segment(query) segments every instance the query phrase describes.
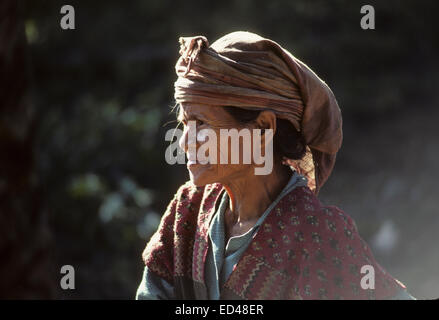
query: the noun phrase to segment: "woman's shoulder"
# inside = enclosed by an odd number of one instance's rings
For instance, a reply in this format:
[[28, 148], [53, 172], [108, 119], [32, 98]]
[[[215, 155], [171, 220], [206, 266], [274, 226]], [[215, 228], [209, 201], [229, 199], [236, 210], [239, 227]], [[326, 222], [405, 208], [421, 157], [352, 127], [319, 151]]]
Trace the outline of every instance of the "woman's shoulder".
[[[360, 235], [353, 219], [339, 207], [332, 205], [323, 205], [314, 193], [308, 187], [299, 187], [287, 195], [282, 210], [279, 214], [279, 218], [288, 217], [283, 219], [288, 227], [284, 230], [290, 234], [294, 235], [295, 245], [299, 245], [300, 249], [299, 254], [303, 259], [303, 267], [307, 270], [305, 274], [318, 274], [315, 285], [321, 285], [318, 278], [327, 279], [337, 279], [337, 283], [331, 288], [331, 292], [336, 293], [345, 298], [357, 299], [363, 297], [382, 299], [391, 297], [406, 287], [391, 276], [375, 259], [370, 248]], [[375, 290], [362, 290], [361, 284], [364, 276], [365, 266], [373, 269], [375, 284]]]
[[223, 188], [221, 184], [217, 183], [209, 184], [202, 186], [196, 186], [189, 180], [180, 186], [174, 196], [174, 201], [185, 202], [189, 202], [194, 204], [201, 202], [205, 198], [210, 198], [217, 197], [220, 193]]
[[348, 214], [338, 207], [334, 205], [324, 205], [318, 198], [307, 186], [303, 187], [298, 187], [288, 194], [281, 205], [282, 214], [287, 217], [287, 224], [292, 230], [293, 234], [298, 233], [303, 239], [304, 245], [313, 247], [313, 250], [321, 247], [328, 246], [328, 249], [334, 249], [338, 252], [346, 250], [351, 252], [353, 247], [356, 247], [358, 252], [365, 250], [367, 247], [359, 232], [354, 220]]
[[190, 181], [188, 181], [180, 186], [169, 204], [167, 212], [171, 215], [177, 224], [182, 221], [185, 222], [185, 221], [197, 219], [200, 212], [206, 213], [211, 211], [211, 210], [215, 205], [221, 194], [221, 191], [224, 189], [222, 185], [218, 183], [203, 185], [205, 186], [196, 186]]
[[333, 205], [325, 205], [320, 200], [307, 186], [300, 186], [291, 191], [286, 197], [287, 208], [291, 211], [299, 211], [301, 216], [310, 218], [313, 217], [323, 219], [326, 221], [331, 221], [338, 222], [350, 228], [357, 229], [354, 220], [344, 211], [337, 206]]
[[189, 180], [188, 180], [179, 187], [175, 195], [179, 198], [186, 196], [189, 194], [202, 193], [204, 190], [205, 186], [200, 187], [196, 186]]

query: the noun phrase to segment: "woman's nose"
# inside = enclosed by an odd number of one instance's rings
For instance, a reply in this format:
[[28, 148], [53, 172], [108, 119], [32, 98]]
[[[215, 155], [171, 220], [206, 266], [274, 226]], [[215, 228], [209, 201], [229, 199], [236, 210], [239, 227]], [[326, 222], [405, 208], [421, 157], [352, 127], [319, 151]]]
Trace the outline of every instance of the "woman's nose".
[[191, 147], [196, 147], [197, 143], [196, 132], [195, 120], [193, 124], [190, 120], [188, 124], [184, 126], [183, 133], [179, 141], [179, 145], [182, 150], [186, 153], [188, 152], [188, 148]]
[[188, 131], [186, 127], [186, 125], [183, 130], [183, 134], [181, 136], [179, 140], [179, 146], [186, 154], [187, 150], [187, 145], [186, 140], [188, 135]]

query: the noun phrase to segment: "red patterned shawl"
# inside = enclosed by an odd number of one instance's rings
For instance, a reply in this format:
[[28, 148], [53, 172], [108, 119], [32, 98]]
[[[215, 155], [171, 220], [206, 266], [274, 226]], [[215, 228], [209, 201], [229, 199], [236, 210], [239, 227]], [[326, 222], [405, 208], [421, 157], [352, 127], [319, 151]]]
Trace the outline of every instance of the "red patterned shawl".
[[[222, 289], [221, 299], [388, 299], [406, 287], [386, 272], [375, 260], [369, 248], [360, 236], [352, 219], [335, 206], [323, 206], [308, 187], [297, 187], [282, 198], [266, 218]], [[143, 253], [143, 258], [147, 267], [155, 274], [165, 279], [174, 286], [177, 299], [208, 299], [207, 290], [204, 280], [204, 268], [209, 245], [208, 234], [209, 223], [219, 203], [223, 188], [221, 184], [213, 184], [202, 187], [195, 187], [189, 182], [180, 188], [169, 205], [157, 231], [150, 240]], [[372, 265], [375, 271], [375, 289], [362, 289], [360, 283], [363, 276], [360, 272], [362, 265]]]

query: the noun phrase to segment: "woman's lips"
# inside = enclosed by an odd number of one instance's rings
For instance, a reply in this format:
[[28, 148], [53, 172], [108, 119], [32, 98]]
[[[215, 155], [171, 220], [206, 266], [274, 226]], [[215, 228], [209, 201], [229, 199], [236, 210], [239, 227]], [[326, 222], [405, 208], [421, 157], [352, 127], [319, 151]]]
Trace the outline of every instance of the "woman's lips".
[[188, 160], [187, 165], [188, 168], [203, 165], [195, 160]]
[[187, 166], [189, 166], [197, 164], [197, 160], [196, 153], [189, 152], [188, 154], [187, 152], [187, 160], [188, 158]]
[[196, 161], [192, 160], [188, 160], [187, 164], [186, 164], [188, 168], [192, 167], [201, 166], [206, 166], [210, 164], [208, 163], [200, 163]]

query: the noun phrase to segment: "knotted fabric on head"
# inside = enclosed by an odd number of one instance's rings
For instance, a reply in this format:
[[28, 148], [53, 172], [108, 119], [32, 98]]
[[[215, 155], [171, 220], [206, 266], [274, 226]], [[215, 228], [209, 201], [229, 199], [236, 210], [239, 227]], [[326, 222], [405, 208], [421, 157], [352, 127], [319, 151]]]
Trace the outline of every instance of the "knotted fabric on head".
[[177, 80], [175, 84], [175, 99], [177, 103], [194, 103], [208, 106], [233, 106], [252, 110], [269, 110], [275, 113], [278, 118], [289, 120], [302, 135], [307, 145], [305, 156], [300, 160], [287, 160], [288, 164], [308, 179], [308, 186], [317, 194], [330, 175], [335, 163], [336, 154], [342, 144], [342, 122], [341, 113], [336, 100], [330, 88], [311, 69], [274, 41], [263, 38], [253, 33], [239, 31], [228, 34], [219, 39], [211, 45], [204, 36], [180, 38], [180, 57], [176, 65]]

